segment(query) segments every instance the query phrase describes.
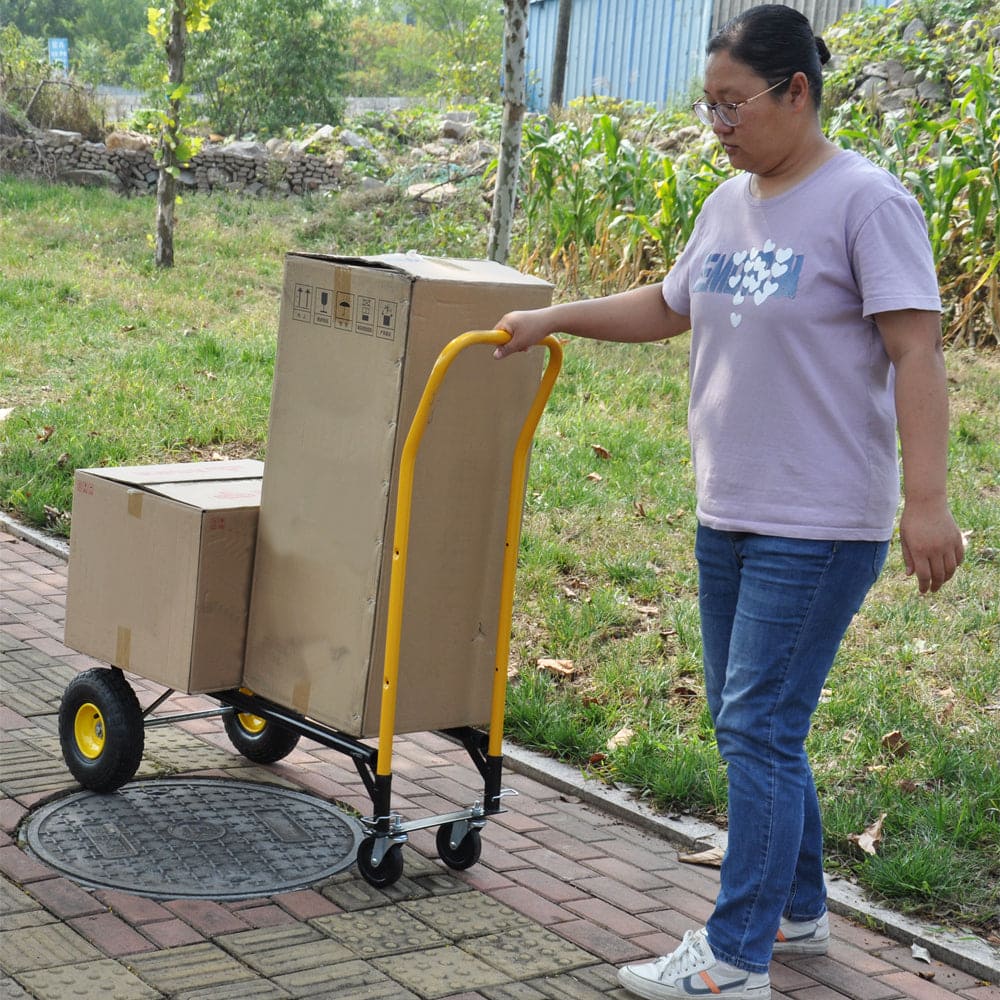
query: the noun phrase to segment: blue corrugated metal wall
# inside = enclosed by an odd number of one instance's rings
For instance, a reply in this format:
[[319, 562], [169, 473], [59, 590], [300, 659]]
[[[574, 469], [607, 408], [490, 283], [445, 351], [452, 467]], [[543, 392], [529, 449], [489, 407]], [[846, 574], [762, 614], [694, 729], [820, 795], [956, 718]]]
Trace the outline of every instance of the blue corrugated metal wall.
[[[566, 102], [581, 96], [605, 95], [662, 107], [685, 102], [700, 80], [704, 67], [704, 47], [714, 26], [758, 0], [573, 0], [564, 95]], [[548, 109], [559, 0], [530, 0], [527, 51], [529, 109], [542, 112]], [[847, 11], [868, 5], [885, 6], [890, 0], [789, 0], [790, 4], [804, 11], [818, 30]]]
[[[661, 106], [684, 99], [704, 66], [703, 52], [711, 21], [712, 4], [703, 0], [574, 0], [564, 94], [567, 101], [580, 96], [604, 95]], [[548, 107], [559, 0], [532, 0], [529, 9], [527, 61], [528, 67], [528, 107], [540, 112]]]

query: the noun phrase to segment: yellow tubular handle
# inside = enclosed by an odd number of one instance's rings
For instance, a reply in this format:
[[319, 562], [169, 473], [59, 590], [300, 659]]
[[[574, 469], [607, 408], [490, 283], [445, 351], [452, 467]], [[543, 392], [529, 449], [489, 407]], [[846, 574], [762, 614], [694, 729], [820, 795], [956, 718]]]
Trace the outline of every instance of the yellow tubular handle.
[[[405, 441], [401, 456], [393, 544], [393, 558], [391, 571], [376, 775], [391, 775], [392, 743], [394, 734], [402, 619], [415, 461], [438, 389], [451, 363], [462, 350], [474, 344], [505, 344], [511, 337], [505, 330], [467, 332], [449, 342], [441, 352], [431, 372]], [[562, 347], [556, 338], [550, 335], [541, 342], [549, 351], [548, 363], [516, 444], [513, 458], [507, 520], [488, 751], [493, 757], [501, 754], [515, 575], [520, 535], [521, 511], [527, 474], [528, 454], [534, 433], [561, 367]]]

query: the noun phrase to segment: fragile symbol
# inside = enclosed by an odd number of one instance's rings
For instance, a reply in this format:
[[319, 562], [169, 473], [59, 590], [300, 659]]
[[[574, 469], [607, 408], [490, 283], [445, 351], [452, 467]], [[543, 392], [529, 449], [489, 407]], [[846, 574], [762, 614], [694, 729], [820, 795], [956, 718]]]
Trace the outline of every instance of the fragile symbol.
[[318, 325], [332, 326], [332, 312], [333, 292], [329, 289], [319, 287], [316, 291], [317, 298], [314, 319]]

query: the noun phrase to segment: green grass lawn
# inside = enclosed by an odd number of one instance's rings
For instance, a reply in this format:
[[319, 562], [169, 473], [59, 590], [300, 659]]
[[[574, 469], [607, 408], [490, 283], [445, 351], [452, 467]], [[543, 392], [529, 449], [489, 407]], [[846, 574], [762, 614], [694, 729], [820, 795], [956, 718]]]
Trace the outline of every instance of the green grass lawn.
[[[422, 213], [406, 202], [369, 206], [339, 197], [262, 202], [234, 197], [188, 198], [179, 208], [175, 268], [161, 272], [152, 265], [153, 200], [0, 178], [0, 409], [11, 410], [0, 424], [0, 506], [25, 521], [68, 534], [74, 468], [230, 456], [264, 457], [284, 252], [293, 249], [369, 254], [417, 248], [426, 253], [480, 258], [485, 252], [485, 212], [478, 190], [447, 210]], [[538, 431], [529, 486], [518, 582], [507, 728], [510, 736], [635, 790], [659, 807], [725, 821], [725, 782], [703, 701], [693, 553], [694, 499], [686, 436], [686, 341], [662, 345], [568, 344], [564, 369]], [[968, 539], [967, 562], [943, 592], [922, 598], [905, 575], [898, 547], [841, 650], [809, 738], [826, 817], [829, 864], [893, 906], [988, 935], [1000, 933], [1000, 663], [997, 656], [1000, 596], [1000, 358], [954, 350], [948, 354], [952, 408], [951, 488], [955, 514]], [[885, 814], [878, 854], [867, 857], [851, 839]], [[573, 676], [563, 679], [537, 666], [544, 657], [572, 662]]]

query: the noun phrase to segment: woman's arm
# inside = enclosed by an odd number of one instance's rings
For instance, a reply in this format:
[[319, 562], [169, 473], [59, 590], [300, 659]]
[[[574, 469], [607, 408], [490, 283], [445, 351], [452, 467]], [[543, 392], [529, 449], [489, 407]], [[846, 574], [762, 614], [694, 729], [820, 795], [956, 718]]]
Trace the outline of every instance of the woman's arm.
[[941, 342], [939, 313], [919, 310], [902, 310], [880, 313], [875, 317], [886, 351], [896, 370], [895, 400], [903, 466], [904, 507], [900, 525], [900, 536], [907, 573], [916, 575], [921, 593], [936, 591], [951, 578], [963, 558], [964, 550], [961, 534], [952, 517], [947, 498], [948, 409], [946, 376]]
[[672, 311], [663, 299], [661, 285], [657, 283], [606, 297], [560, 304], [540, 309], [507, 313], [495, 325], [511, 334], [511, 340], [494, 351], [495, 357], [502, 358], [512, 353], [525, 350], [538, 343], [549, 334], [564, 333], [589, 339], [633, 343], [653, 341], [673, 337], [689, 329], [689, 318]]

